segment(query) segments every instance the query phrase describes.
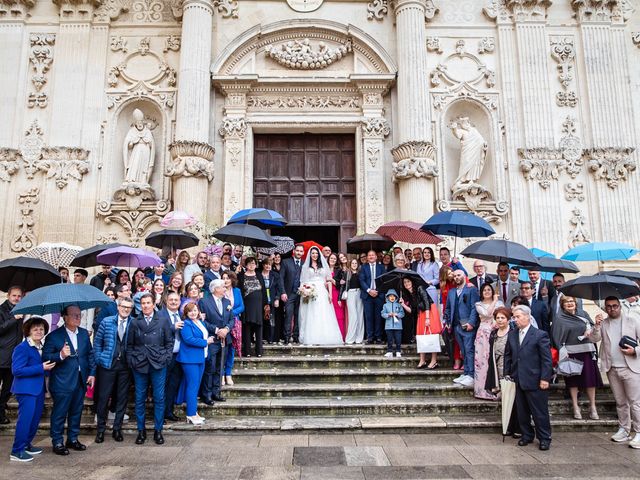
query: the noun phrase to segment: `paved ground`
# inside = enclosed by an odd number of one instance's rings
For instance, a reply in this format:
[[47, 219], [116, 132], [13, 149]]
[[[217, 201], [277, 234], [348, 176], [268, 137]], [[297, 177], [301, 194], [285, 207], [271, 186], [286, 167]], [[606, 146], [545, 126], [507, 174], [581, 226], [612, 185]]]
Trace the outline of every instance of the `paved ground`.
[[134, 444], [134, 435], [127, 435], [123, 443], [114, 443], [109, 436], [102, 445], [95, 445], [89, 436], [80, 439], [89, 446], [86, 452], [73, 452], [66, 458], [51, 454], [49, 438], [39, 436], [36, 444], [46, 448], [45, 453], [27, 465], [8, 460], [12, 437], [0, 435], [0, 479], [61, 478], [101, 480], [134, 479], [188, 479], [245, 480], [262, 479], [287, 480], [291, 479], [382, 480], [466, 478], [584, 478], [605, 479], [640, 478], [640, 451], [610, 442], [608, 433], [557, 433], [549, 452], [540, 452], [535, 444], [519, 448], [514, 439], [507, 439], [503, 445], [500, 434], [426, 434], [248, 435], [167, 435], [165, 446], [157, 446], [152, 442], [140, 447]]

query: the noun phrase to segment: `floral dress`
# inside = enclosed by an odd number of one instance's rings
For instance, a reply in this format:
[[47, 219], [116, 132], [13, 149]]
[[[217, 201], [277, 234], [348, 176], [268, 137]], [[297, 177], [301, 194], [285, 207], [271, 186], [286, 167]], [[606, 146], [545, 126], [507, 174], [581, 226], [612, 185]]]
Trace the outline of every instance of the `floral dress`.
[[474, 375], [474, 395], [476, 398], [492, 400], [498, 399], [495, 394], [486, 390], [485, 387], [489, 364], [490, 345], [489, 338], [494, 326], [494, 321], [493, 314], [496, 308], [504, 306], [501, 301], [495, 301], [488, 305], [478, 301], [475, 305], [480, 321], [477, 332], [475, 342]]

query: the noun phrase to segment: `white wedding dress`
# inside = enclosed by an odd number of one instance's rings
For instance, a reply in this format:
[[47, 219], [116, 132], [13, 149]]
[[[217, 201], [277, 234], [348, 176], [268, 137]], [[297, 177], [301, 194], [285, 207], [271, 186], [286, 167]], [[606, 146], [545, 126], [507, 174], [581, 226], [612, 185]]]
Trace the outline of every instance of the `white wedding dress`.
[[327, 279], [331, 277], [330, 269], [321, 254], [323, 268], [315, 270], [310, 267], [310, 251], [302, 268], [300, 283], [314, 285], [317, 296], [314, 300], [305, 301], [301, 297], [299, 311], [299, 340], [301, 344], [310, 345], [343, 345], [342, 336], [337, 321], [333, 305], [330, 299], [326, 285]]

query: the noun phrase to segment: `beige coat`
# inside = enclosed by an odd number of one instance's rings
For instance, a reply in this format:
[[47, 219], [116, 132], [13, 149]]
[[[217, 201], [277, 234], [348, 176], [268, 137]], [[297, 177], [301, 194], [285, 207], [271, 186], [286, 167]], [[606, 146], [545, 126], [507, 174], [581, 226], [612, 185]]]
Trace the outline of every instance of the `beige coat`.
[[[611, 348], [619, 348], [618, 345], [611, 345], [609, 334], [611, 326], [608, 317], [603, 320], [601, 331], [602, 339], [601, 348], [602, 352], [601, 359], [604, 370], [608, 372], [611, 368], [610, 357]], [[629, 316], [623, 309], [622, 314], [622, 336], [626, 335], [637, 340], [640, 339], [640, 318], [633, 316]], [[636, 355], [632, 356], [624, 355], [625, 360], [629, 369], [636, 373], [640, 373], [640, 346], [636, 348]]]

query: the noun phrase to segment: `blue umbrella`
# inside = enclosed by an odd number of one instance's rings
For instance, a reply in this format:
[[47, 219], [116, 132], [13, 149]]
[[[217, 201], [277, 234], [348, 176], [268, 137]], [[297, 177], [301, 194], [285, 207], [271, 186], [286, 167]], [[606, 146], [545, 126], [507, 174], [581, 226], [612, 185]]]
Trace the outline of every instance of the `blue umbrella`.
[[620, 260], [626, 260], [640, 252], [630, 245], [616, 242], [592, 242], [575, 247], [566, 252], [561, 258], [565, 260], [578, 261], [597, 261]]
[[470, 212], [460, 211], [454, 210], [435, 214], [431, 217], [422, 225], [421, 230], [428, 231], [438, 235], [452, 236], [456, 238], [454, 245], [454, 256], [457, 246], [457, 238], [478, 237], [487, 237], [497, 232], [482, 218]]
[[286, 219], [279, 213], [275, 211], [262, 208], [250, 208], [238, 211], [228, 220], [227, 225], [236, 224], [249, 224], [263, 228], [282, 227], [286, 225], [287, 223]]
[[59, 313], [67, 306], [77, 306], [82, 310], [97, 307], [102, 307], [114, 302], [98, 289], [90, 285], [82, 284], [75, 284], [61, 283], [39, 288], [29, 293], [13, 308], [12, 313], [17, 314], [28, 314], [43, 315], [51, 313]]

